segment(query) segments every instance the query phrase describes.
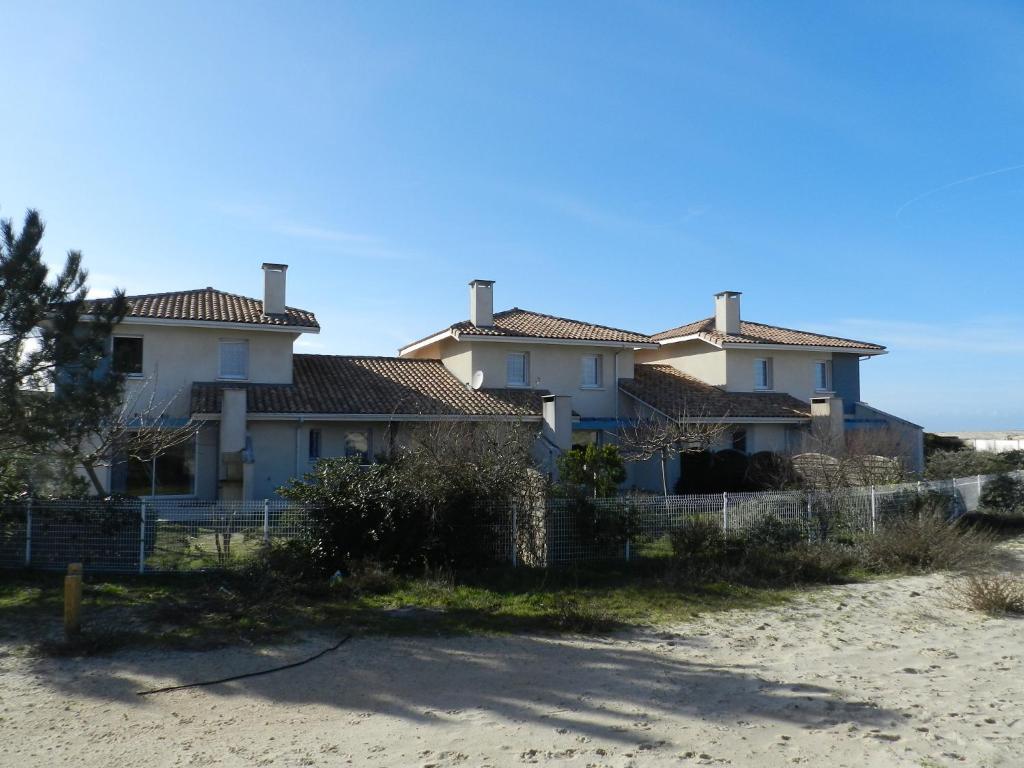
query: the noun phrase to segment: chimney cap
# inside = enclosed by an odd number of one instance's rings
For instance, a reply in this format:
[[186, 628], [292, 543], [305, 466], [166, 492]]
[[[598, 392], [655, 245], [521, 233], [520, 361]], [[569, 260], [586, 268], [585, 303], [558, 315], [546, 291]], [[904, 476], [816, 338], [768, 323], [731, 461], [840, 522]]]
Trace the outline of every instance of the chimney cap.
[[263, 270], [280, 271], [287, 271], [289, 265], [285, 264], [264, 262], [261, 267]]
[[739, 291], [721, 291], [715, 294], [716, 299], [718, 297], [726, 296], [728, 297], [739, 296], [743, 293]]
[[479, 279], [474, 279], [469, 282], [469, 286], [475, 286], [479, 285], [484, 287], [493, 285], [495, 281], [491, 280]]

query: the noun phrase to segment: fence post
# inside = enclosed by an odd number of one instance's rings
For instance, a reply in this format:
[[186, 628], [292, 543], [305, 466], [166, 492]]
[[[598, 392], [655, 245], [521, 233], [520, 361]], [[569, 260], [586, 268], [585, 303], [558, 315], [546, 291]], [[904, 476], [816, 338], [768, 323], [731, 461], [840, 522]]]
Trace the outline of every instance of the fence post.
[[142, 500], [140, 510], [140, 533], [139, 556], [139, 574], [143, 574], [145, 569], [145, 549], [146, 527], [146, 501]]
[[513, 505], [512, 512], [511, 549], [511, 559], [512, 567], [517, 567], [518, 563], [518, 510], [517, 506]]
[[266, 545], [270, 543], [269, 516], [269, 499], [263, 499], [263, 543]]
[[625, 544], [625, 558], [626, 562], [630, 562], [631, 556], [631, 551], [630, 540], [631, 539], [627, 538]]
[[25, 551], [25, 566], [30, 568], [31, 564], [32, 529], [32, 499], [31, 497], [26, 500], [26, 528]]
[[870, 485], [870, 502], [871, 524], [871, 533], [876, 534], [877, 517], [876, 496], [875, 485]]
[[728, 532], [728, 493], [723, 491], [722, 521], [723, 532]]

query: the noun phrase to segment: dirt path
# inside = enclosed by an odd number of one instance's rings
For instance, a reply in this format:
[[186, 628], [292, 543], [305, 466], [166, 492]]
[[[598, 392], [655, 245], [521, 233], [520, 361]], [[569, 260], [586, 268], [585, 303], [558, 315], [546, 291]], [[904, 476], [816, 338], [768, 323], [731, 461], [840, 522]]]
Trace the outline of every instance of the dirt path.
[[1024, 621], [986, 618], [947, 606], [948, 576], [928, 576], [827, 589], [780, 608], [720, 614], [663, 632], [630, 634], [604, 640], [524, 637], [357, 639], [312, 664], [282, 673], [214, 687], [138, 698], [138, 689], [223, 676], [309, 655], [334, 640], [322, 637], [285, 647], [200, 653], [126, 654], [92, 660], [36, 660], [0, 653], [0, 766], [423, 766], [544, 765], [548, 766], [715, 765], [755, 766], [1024, 766]]

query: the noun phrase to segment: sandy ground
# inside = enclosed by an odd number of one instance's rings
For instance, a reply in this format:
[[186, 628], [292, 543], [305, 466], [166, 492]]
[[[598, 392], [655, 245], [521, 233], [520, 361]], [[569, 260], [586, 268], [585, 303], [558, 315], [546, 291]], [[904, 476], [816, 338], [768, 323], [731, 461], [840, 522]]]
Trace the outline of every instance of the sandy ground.
[[1024, 620], [986, 618], [948, 606], [948, 576], [928, 576], [821, 590], [780, 608], [720, 614], [658, 632], [633, 633], [608, 639], [501, 637], [353, 640], [337, 651], [298, 669], [224, 685], [139, 698], [138, 689], [225, 676], [307, 656], [333, 641], [323, 636], [285, 647], [200, 653], [130, 653], [92, 660], [39, 660], [0, 652], [0, 765], [7, 766], [499, 766], [533, 764], [546, 766], [719, 765], [752, 766], [1024, 766]]

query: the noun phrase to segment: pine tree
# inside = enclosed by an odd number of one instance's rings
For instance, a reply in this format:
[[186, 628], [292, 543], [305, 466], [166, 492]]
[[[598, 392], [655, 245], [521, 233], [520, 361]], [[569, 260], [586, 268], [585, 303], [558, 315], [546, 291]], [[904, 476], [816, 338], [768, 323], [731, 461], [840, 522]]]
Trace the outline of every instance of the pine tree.
[[54, 445], [65, 445], [63, 460], [69, 459], [66, 446], [73, 446], [108, 419], [121, 398], [124, 380], [107, 365], [107, 346], [112, 327], [123, 318], [127, 308], [123, 293], [118, 291], [112, 299], [88, 301], [87, 274], [79, 251], [68, 252], [62, 271], [51, 276], [40, 249], [45, 227], [37, 211], [28, 210], [20, 233], [16, 233], [10, 219], [0, 221], [0, 462], [8, 463], [24, 455], [49, 456]]

